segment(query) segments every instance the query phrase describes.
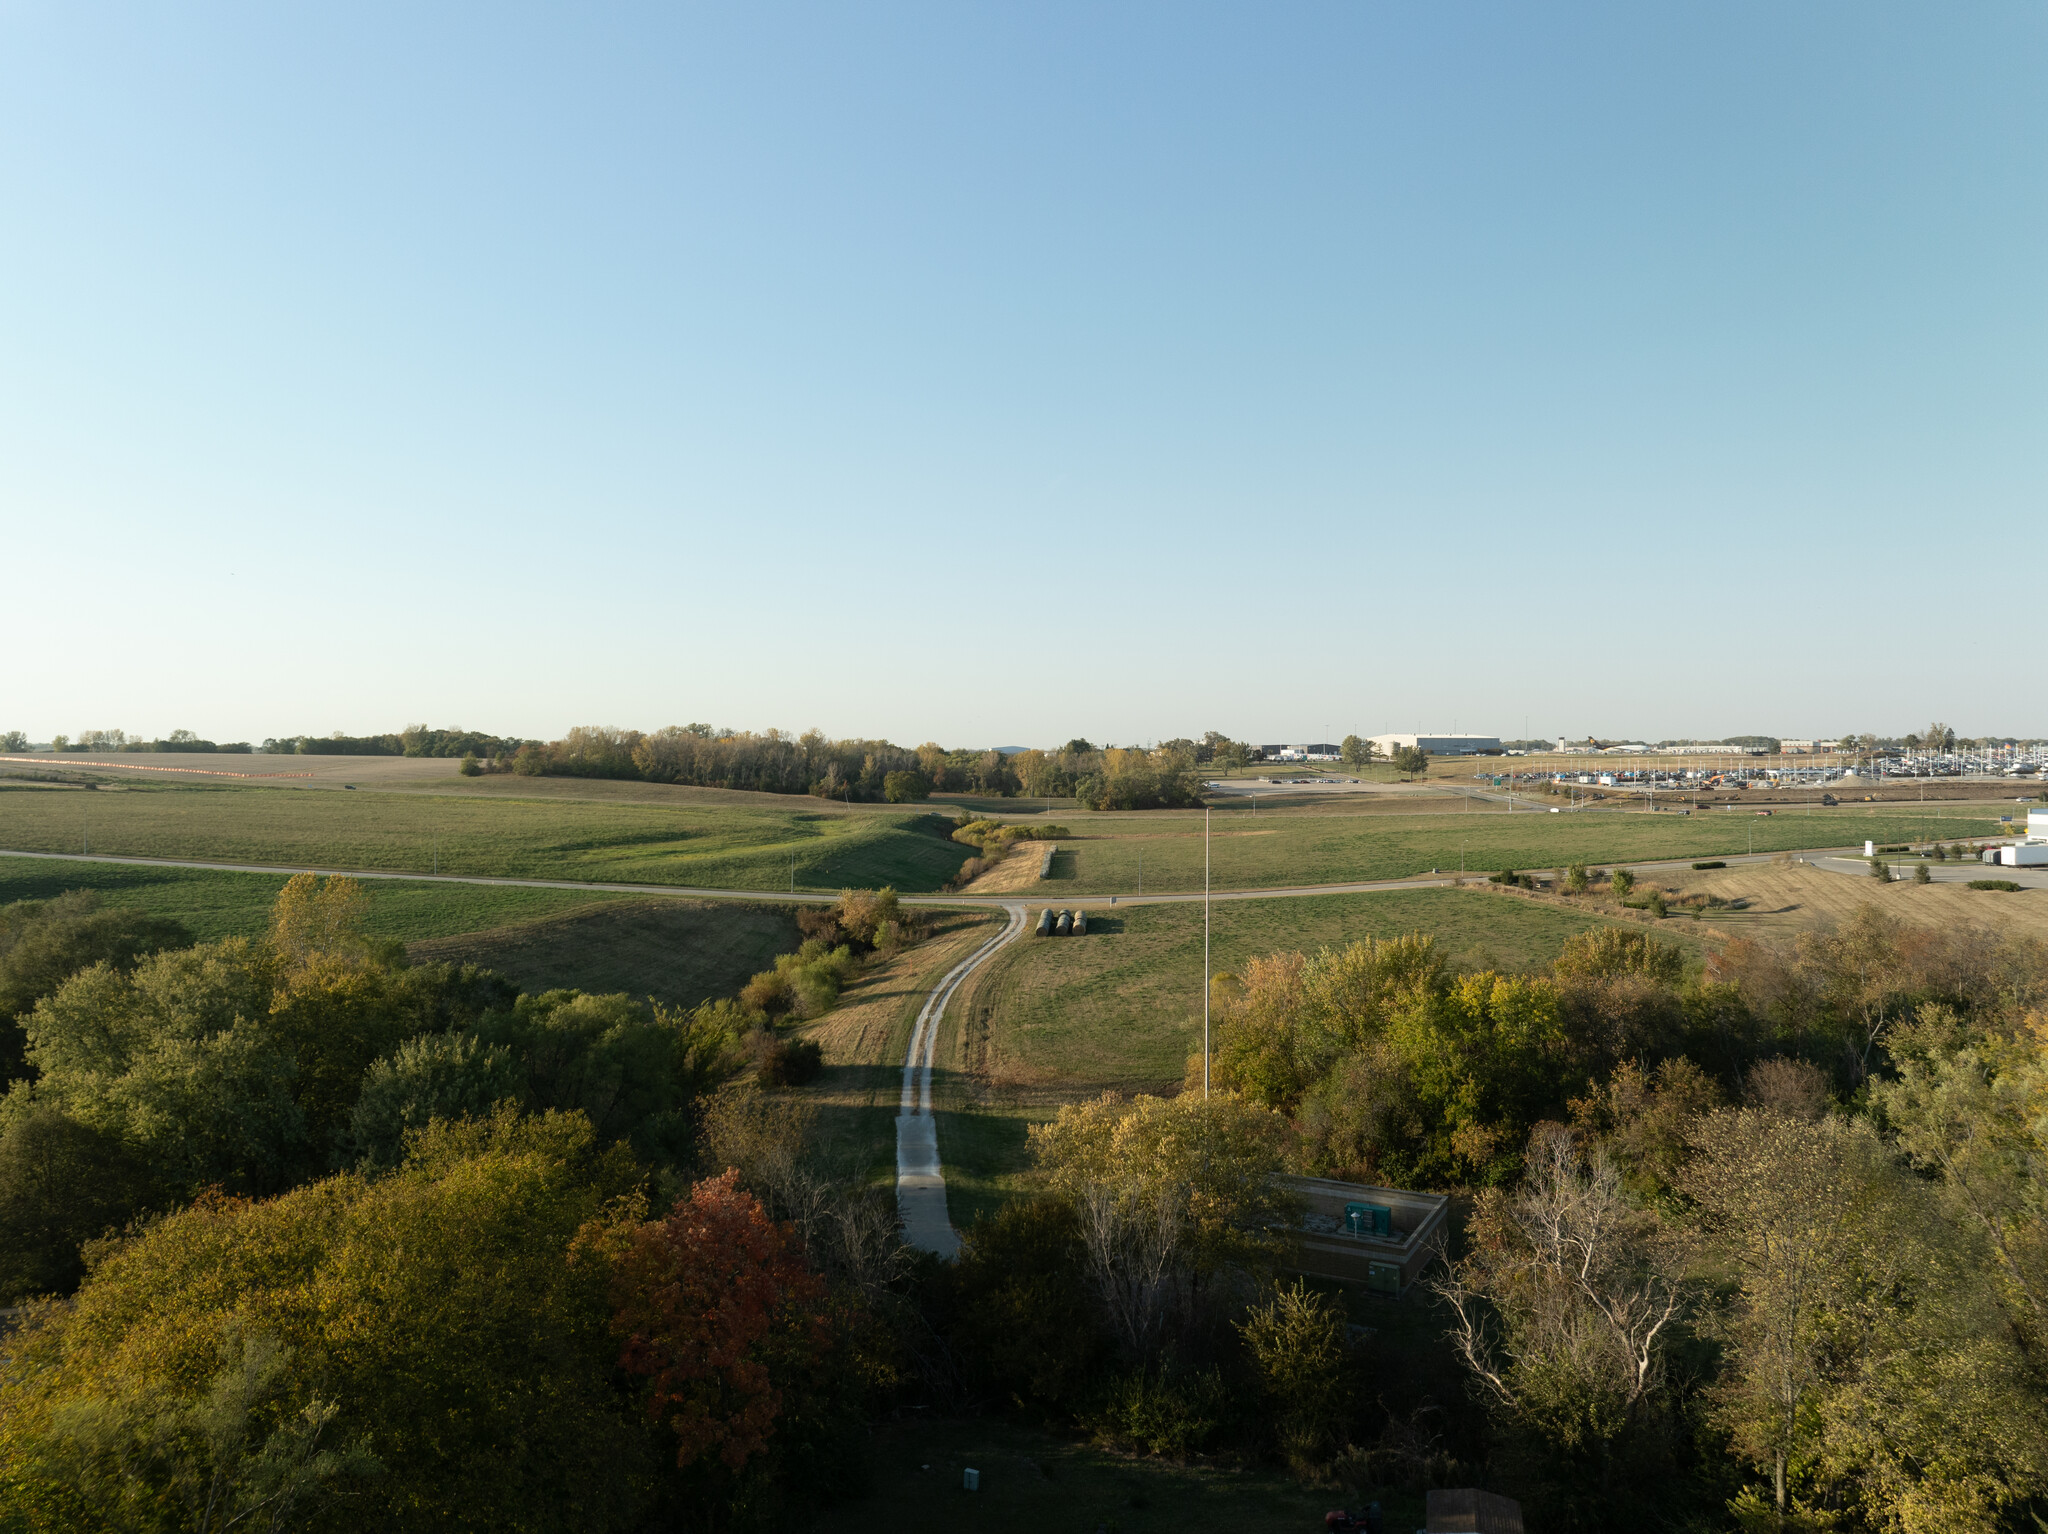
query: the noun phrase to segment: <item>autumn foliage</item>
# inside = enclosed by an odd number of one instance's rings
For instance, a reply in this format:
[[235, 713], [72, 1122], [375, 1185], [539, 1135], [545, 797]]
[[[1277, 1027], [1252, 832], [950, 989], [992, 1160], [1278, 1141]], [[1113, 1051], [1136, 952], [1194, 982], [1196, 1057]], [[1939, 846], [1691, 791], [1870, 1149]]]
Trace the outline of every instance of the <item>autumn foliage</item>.
[[613, 1239], [615, 1326], [625, 1339], [620, 1366], [649, 1380], [648, 1414], [676, 1432], [678, 1465], [686, 1467], [714, 1455], [733, 1471], [766, 1448], [783, 1400], [774, 1382], [777, 1360], [796, 1350], [821, 1351], [830, 1345], [829, 1330], [818, 1309], [825, 1287], [805, 1266], [790, 1231], [770, 1220], [758, 1200], [738, 1187], [737, 1171], [699, 1182], [666, 1219], [647, 1222]]

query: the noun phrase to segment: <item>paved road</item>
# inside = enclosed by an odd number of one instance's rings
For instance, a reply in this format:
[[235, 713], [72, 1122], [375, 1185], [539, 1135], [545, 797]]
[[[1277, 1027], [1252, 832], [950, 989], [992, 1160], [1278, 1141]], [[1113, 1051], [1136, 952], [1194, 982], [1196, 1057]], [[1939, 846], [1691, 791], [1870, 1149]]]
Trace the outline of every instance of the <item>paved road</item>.
[[[71, 862], [288, 875], [302, 873], [379, 880], [622, 893], [656, 897], [822, 903], [837, 900], [837, 892], [742, 889], [371, 870], [310, 865], [262, 864], [26, 851], [0, 848], [0, 856]], [[1218, 889], [1206, 897], [1201, 891], [1130, 895], [1061, 893], [1056, 882], [1034, 891], [1021, 903], [1017, 895], [902, 895], [903, 904], [925, 907], [1009, 908], [1027, 903], [1067, 907], [1230, 901], [1386, 892], [1451, 886], [1461, 875], [1451, 870], [1404, 878], [1300, 886]], [[1838, 862], [1854, 859], [1853, 872], [1869, 873], [1856, 848], [1797, 849], [1792, 855], [1805, 857], [1820, 866], [1831, 857]], [[1935, 873], [1940, 880], [2027, 875], [2027, 870], [2001, 870], [1965, 864]], [[1695, 858], [1684, 858], [1600, 864], [1639, 871], [1688, 870]], [[1717, 857], [1729, 867], [1769, 863], [1784, 853], [1764, 852]], [[1487, 878], [1489, 869], [1470, 869], [1461, 876], [1468, 880]]]
[[900, 1110], [896, 1120], [898, 1205], [906, 1243], [950, 1258], [958, 1254], [960, 1242], [949, 1218], [931, 1104], [931, 1076], [937, 1034], [947, 1005], [965, 979], [1027, 928], [1026, 908], [1022, 902], [1005, 902], [1007, 920], [1002, 931], [949, 971], [935, 988], [918, 1015], [904, 1063]]
[[[1928, 864], [1931, 882], [1965, 884], [1973, 880], [1992, 879], [2010, 880], [2028, 888], [2048, 888], [2048, 870], [1965, 862], [1957, 865]], [[1830, 872], [1870, 878], [1869, 862], [1864, 858], [1818, 856], [1812, 859], [1812, 866]], [[1905, 865], [1894, 865], [1895, 877], [1904, 880], [1913, 876], [1897, 871]]]

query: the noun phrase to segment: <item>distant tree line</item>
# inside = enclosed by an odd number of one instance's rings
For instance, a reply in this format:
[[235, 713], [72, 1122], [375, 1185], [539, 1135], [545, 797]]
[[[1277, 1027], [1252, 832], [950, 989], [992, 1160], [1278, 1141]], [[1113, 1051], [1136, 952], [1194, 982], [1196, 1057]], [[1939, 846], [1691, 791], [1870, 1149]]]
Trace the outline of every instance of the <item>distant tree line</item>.
[[515, 737], [499, 737], [458, 727], [441, 729], [409, 724], [401, 733], [351, 737], [338, 732], [325, 737], [300, 736], [267, 738], [262, 745], [263, 752], [275, 754], [352, 755], [441, 758], [472, 756], [488, 760], [508, 760], [527, 742]]
[[1214, 741], [1174, 740], [1149, 748], [1098, 747], [1080, 738], [1052, 751], [1033, 749], [1006, 755], [1000, 751], [949, 749], [931, 741], [910, 749], [882, 740], [829, 738], [815, 729], [796, 736], [774, 729], [759, 733], [692, 724], [652, 732], [579, 726], [558, 741], [525, 743], [510, 759], [510, 771], [531, 775], [611, 778], [793, 794], [860, 802], [916, 802], [938, 793], [1074, 799], [1091, 810], [1193, 807], [1201, 802], [1197, 763], [1215, 758]]
[[[249, 753], [253, 747], [247, 742], [218, 743], [201, 738], [189, 729], [175, 729], [169, 737], [150, 740], [129, 736], [120, 729], [83, 730], [76, 739], [61, 734], [54, 737], [50, 747], [53, 751], [103, 754], [123, 752], [150, 753]], [[20, 732], [9, 732], [3, 742], [11, 749], [25, 749], [28, 743]]]

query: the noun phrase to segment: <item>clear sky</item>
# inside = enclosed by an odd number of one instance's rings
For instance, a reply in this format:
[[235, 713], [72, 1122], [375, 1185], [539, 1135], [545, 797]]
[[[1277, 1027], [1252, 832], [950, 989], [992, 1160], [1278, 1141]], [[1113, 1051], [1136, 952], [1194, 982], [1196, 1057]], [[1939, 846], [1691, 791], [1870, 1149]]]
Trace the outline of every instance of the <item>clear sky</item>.
[[551, 736], [576, 723], [773, 725], [959, 744], [1131, 741], [1218, 729], [1259, 740], [1410, 729], [1643, 737], [1918, 729], [2048, 733], [2040, 666], [2048, 406], [2048, 8], [2027, 4], [1131, 4], [103, 5], [3, 2], [0, 36], [0, 730], [193, 729], [218, 739], [436, 724]]

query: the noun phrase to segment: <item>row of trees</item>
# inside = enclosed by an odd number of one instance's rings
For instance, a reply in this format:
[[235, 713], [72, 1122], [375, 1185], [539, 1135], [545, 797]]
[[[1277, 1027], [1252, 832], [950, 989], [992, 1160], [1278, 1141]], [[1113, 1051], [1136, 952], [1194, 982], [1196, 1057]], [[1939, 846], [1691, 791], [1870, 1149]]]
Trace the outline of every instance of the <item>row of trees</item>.
[[1098, 748], [1080, 738], [1055, 751], [952, 751], [930, 742], [912, 749], [877, 740], [833, 740], [814, 730], [795, 737], [774, 729], [762, 733], [722, 731], [694, 723], [653, 732], [579, 726], [554, 743], [527, 743], [510, 758], [510, 770], [526, 774], [618, 778], [814, 796], [858, 802], [918, 802], [935, 793], [1070, 798], [1096, 810], [1189, 807], [1200, 803], [1197, 762], [1212, 758], [1214, 747], [1183, 740], [1148, 749]]

